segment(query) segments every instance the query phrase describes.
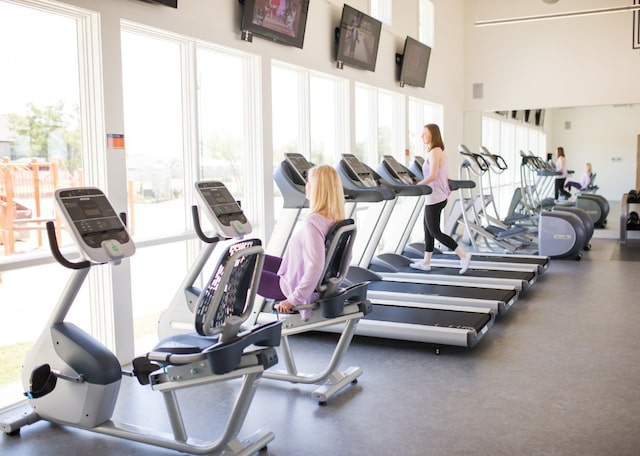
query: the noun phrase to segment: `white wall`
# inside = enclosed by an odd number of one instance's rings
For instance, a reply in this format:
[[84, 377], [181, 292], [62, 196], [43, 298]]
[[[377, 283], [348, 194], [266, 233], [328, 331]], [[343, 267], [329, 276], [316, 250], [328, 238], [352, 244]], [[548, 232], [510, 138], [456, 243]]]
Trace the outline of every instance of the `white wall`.
[[[480, 111], [635, 103], [640, 103], [640, 87], [637, 83], [637, 76], [640, 72], [640, 50], [632, 48], [632, 12], [625, 12], [476, 28], [475, 21], [502, 18], [621, 6], [632, 2], [617, 0], [561, 0], [551, 6], [541, 0], [465, 0], [465, 97], [467, 110]], [[472, 99], [472, 83], [484, 83], [484, 99]]]

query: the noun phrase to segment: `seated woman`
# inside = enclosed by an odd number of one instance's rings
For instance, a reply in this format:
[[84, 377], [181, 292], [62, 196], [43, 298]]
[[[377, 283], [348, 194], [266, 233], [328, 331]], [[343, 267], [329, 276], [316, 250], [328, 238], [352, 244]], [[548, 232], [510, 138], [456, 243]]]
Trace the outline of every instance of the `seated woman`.
[[585, 172], [581, 177], [580, 182], [570, 181], [566, 183], [565, 188], [571, 191], [572, 188], [576, 188], [578, 190], [587, 190], [591, 182], [592, 176], [592, 167], [591, 163], [586, 162], [586, 168]]
[[[320, 296], [315, 290], [323, 270], [325, 259], [325, 238], [330, 228], [337, 222], [345, 218], [344, 197], [341, 181], [336, 170], [328, 165], [320, 165], [309, 169], [306, 187], [306, 197], [309, 202], [310, 212], [303, 221], [301, 227], [292, 235], [282, 258], [266, 255], [257, 293], [262, 297], [281, 301], [273, 308], [280, 313], [292, 313], [296, 306], [308, 304], [316, 300]], [[303, 319], [307, 319], [311, 314], [311, 309], [301, 309], [300, 314]]]

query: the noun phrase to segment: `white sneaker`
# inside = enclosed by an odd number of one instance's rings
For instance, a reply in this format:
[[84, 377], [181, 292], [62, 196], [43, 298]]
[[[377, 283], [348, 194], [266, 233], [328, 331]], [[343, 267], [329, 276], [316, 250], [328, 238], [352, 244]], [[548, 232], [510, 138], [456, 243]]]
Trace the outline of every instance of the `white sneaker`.
[[472, 256], [471, 254], [467, 252], [466, 257], [460, 261], [461, 268], [459, 272], [460, 275], [464, 274], [468, 270], [471, 260]]
[[418, 261], [411, 263], [409, 266], [414, 269], [425, 271], [429, 271], [431, 270], [431, 266], [430, 265], [426, 265], [423, 261]]

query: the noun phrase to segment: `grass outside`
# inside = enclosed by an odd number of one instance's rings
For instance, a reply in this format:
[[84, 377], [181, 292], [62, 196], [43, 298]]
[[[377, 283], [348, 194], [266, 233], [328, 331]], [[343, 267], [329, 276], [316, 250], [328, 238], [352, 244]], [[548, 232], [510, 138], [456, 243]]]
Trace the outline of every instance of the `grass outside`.
[[[23, 361], [27, 352], [32, 346], [34, 342], [23, 342], [17, 344], [0, 346], [0, 386], [11, 383], [19, 379]], [[152, 314], [137, 318], [134, 322], [134, 330], [136, 338], [141, 338], [155, 335], [157, 328], [158, 314]]]
[[6, 346], [0, 346], [0, 366], [3, 366], [0, 370], [0, 385], [8, 384], [19, 378], [23, 360], [27, 352], [33, 344], [29, 342], [20, 343]]

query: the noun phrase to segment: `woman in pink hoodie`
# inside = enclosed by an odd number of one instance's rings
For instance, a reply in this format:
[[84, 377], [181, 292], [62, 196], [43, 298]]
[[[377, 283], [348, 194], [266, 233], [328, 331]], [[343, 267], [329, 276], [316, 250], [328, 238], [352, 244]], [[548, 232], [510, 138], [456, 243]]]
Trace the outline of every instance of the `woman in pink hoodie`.
[[[309, 202], [310, 212], [303, 221], [299, 229], [292, 235], [282, 258], [266, 255], [258, 290], [258, 294], [263, 297], [281, 301], [273, 308], [280, 313], [292, 313], [296, 306], [308, 304], [316, 300], [320, 296], [315, 290], [323, 270], [325, 261], [325, 238], [330, 228], [337, 222], [345, 218], [343, 189], [337, 171], [329, 165], [320, 165], [309, 169], [306, 187], [306, 196]], [[300, 312], [303, 319], [310, 317], [311, 310], [304, 309]]]

